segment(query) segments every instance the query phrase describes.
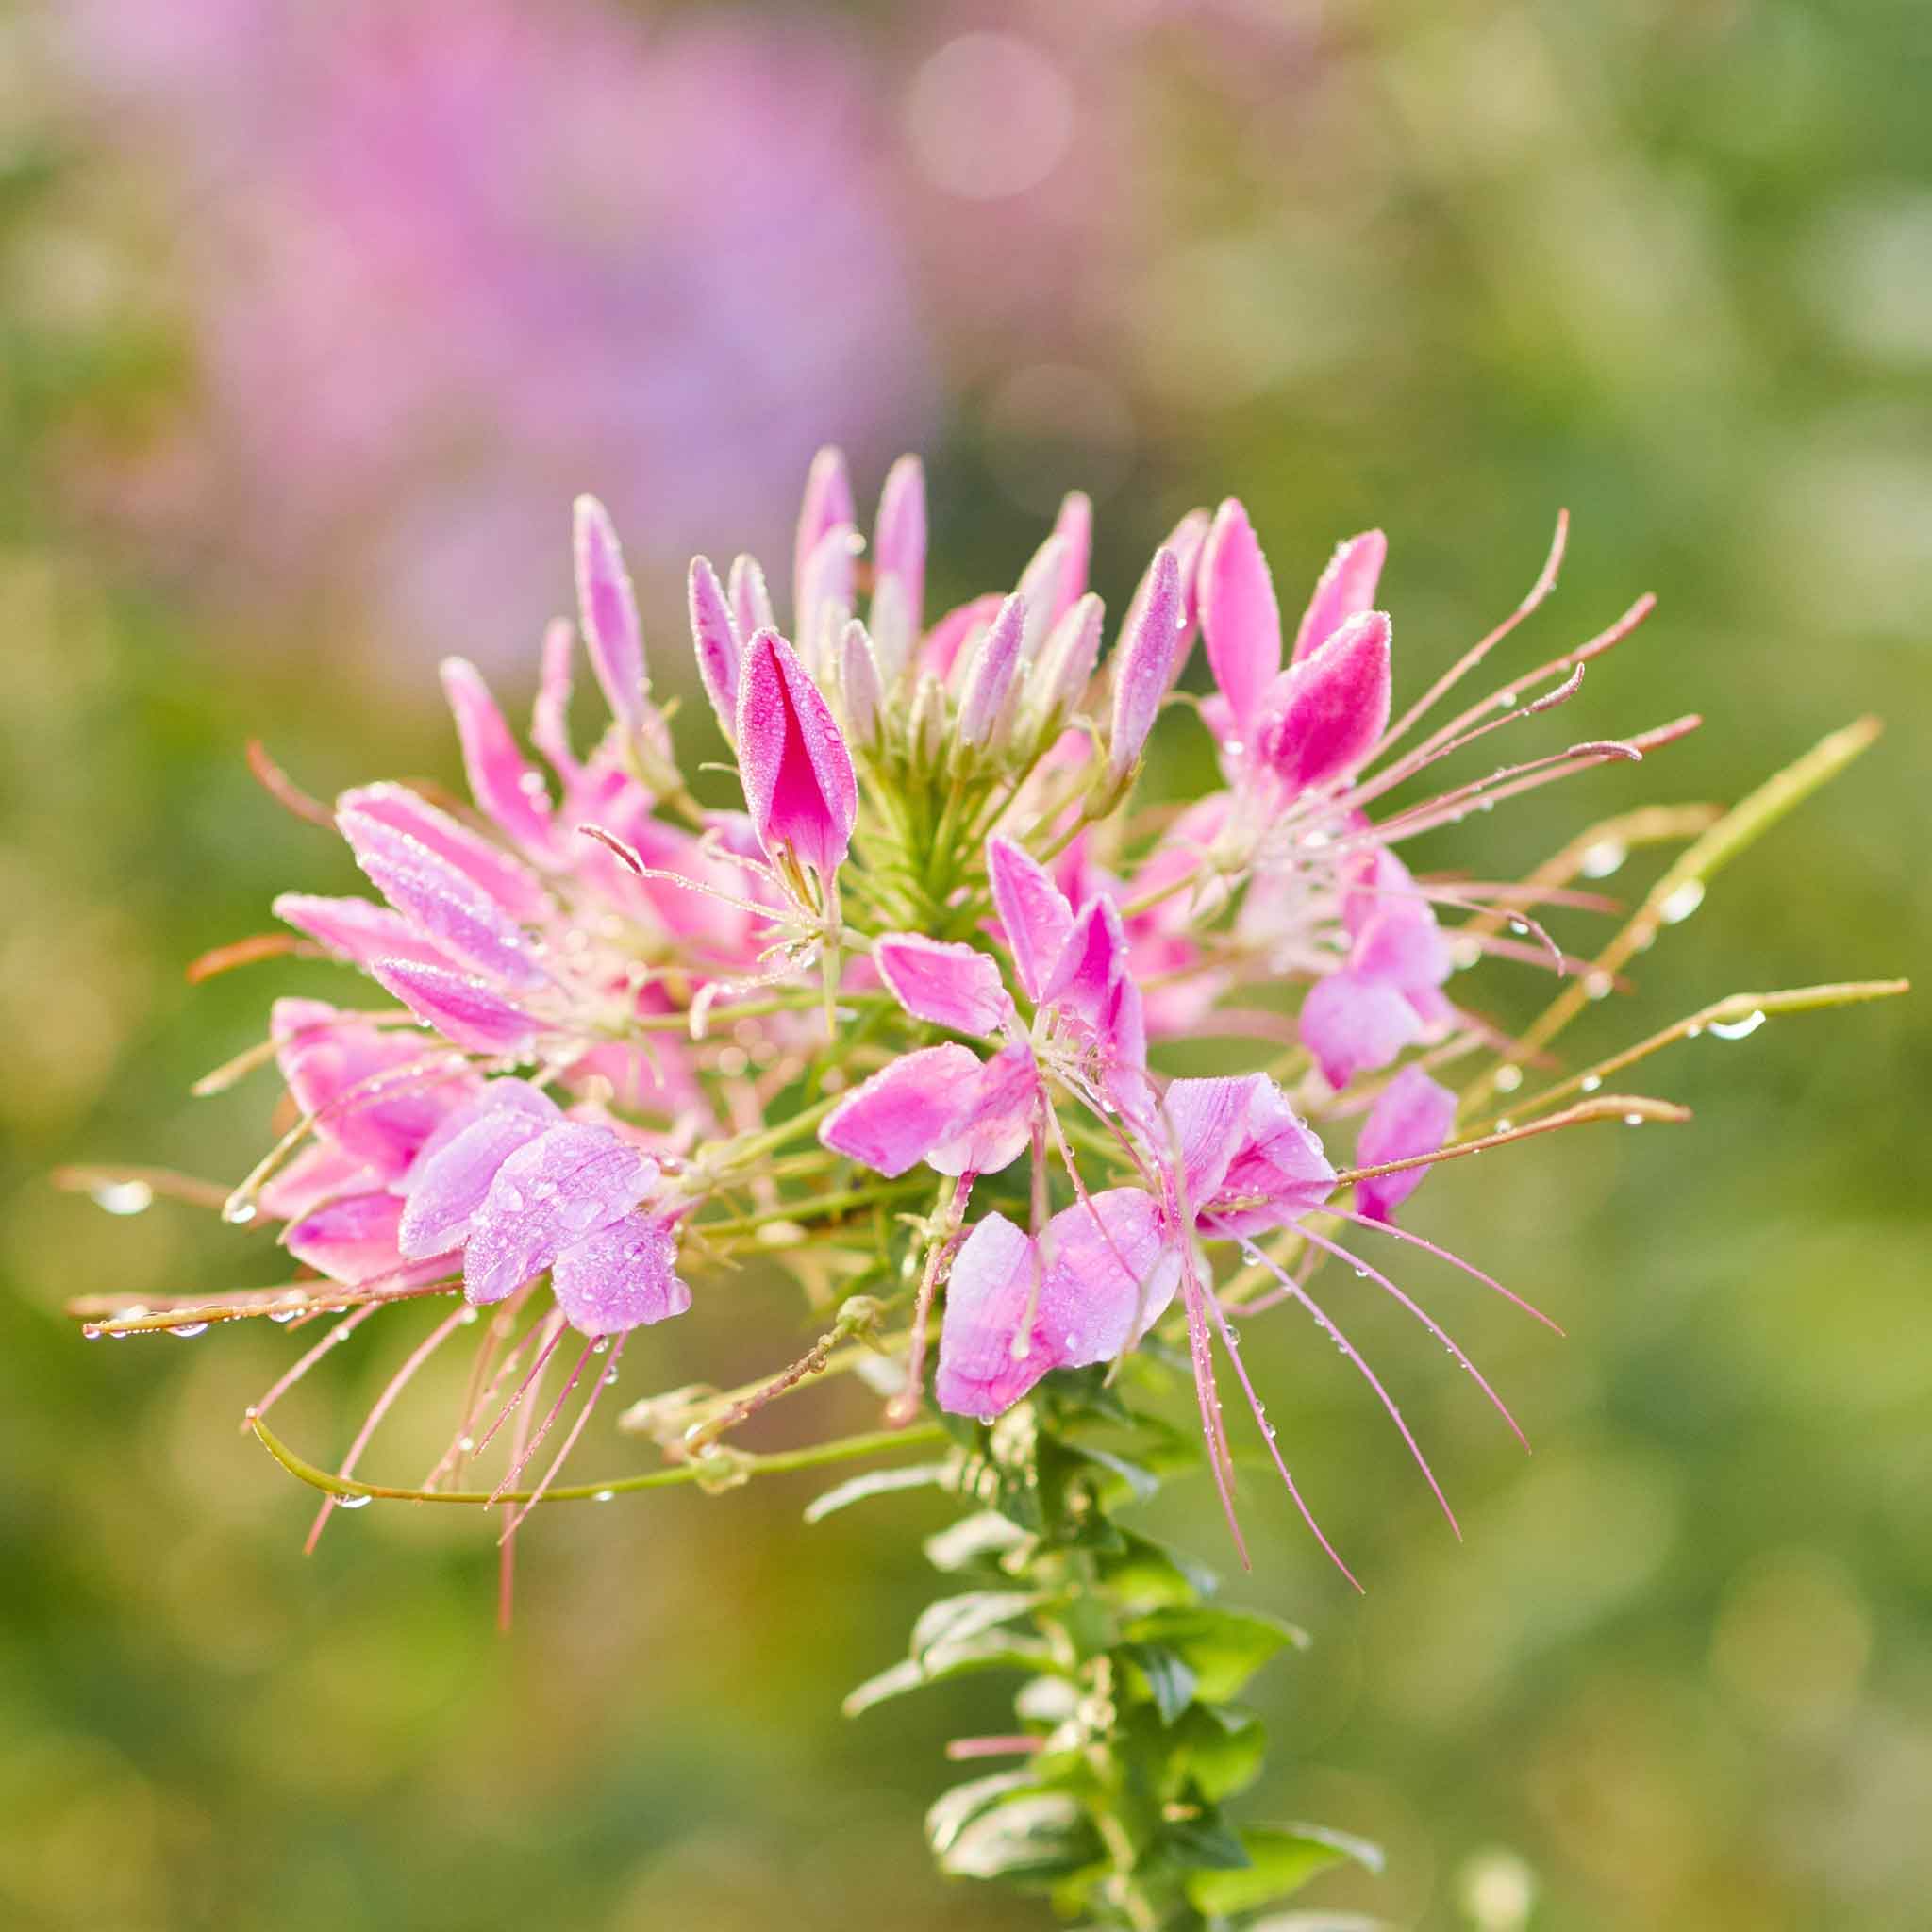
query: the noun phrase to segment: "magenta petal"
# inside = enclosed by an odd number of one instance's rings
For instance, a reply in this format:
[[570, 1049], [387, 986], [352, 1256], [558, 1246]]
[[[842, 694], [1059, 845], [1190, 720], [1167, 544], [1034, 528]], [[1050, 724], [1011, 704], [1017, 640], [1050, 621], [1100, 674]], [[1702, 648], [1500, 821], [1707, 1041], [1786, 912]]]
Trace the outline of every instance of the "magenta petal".
[[965, 1046], [951, 1042], [902, 1055], [846, 1096], [820, 1125], [819, 1136], [822, 1144], [893, 1178], [908, 1171], [955, 1132], [975, 1099], [980, 1062]]
[[522, 1059], [530, 1057], [539, 1030], [538, 1022], [502, 997], [481, 977], [408, 960], [389, 959], [372, 962], [370, 971], [378, 983], [403, 1002], [419, 1020], [465, 1050]]
[[449, 957], [411, 922], [391, 908], [362, 898], [282, 893], [271, 905], [275, 916], [341, 958], [365, 967], [377, 958], [402, 958], [433, 964], [449, 965]]
[[642, 635], [633, 591], [608, 514], [595, 497], [579, 496], [575, 507], [575, 558], [580, 622], [592, 667], [614, 717], [631, 733], [641, 730], [644, 723], [645, 668]]
[[741, 641], [726, 597], [708, 560], [699, 556], [690, 566], [689, 605], [694, 652], [701, 680], [727, 738], [735, 732]]
[[[1262, 1202], [1252, 1218], [1255, 1224], [1291, 1218], [1322, 1206], [1333, 1190], [1336, 1174], [1316, 1134], [1293, 1108], [1277, 1085], [1266, 1076], [1256, 1076], [1250, 1091], [1245, 1134], [1221, 1182], [1220, 1198]], [[1224, 1218], [1238, 1230], [1251, 1224], [1248, 1216], [1227, 1215]]]
[[464, 658], [445, 658], [440, 670], [445, 693], [455, 720], [472, 795], [480, 808], [511, 842], [539, 857], [549, 854], [554, 835], [551, 800], [541, 774], [525, 759], [479, 672]]
[[564, 1121], [516, 1150], [502, 1162], [474, 1220], [464, 1250], [465, 1295], [475, 1304], [496, 1302], [550, 1267], [560, 1252], [636, 1208], [657, 1182], [657, 1166], [608, 1127]]
[[676, 1245], [674, 1231], [663, 1221], [645, 1214], [631, 1214], [598, 1230], [557, 1255], [552, 1269], [552, 1286], [558, 1307], [574, 1329], [592, 1339], [614, 1336], [686, 1312], [692, 1301], [690, 1287], [675, 1274]]
[[1350, 619], [1317, 650], [1279, 680], [1262, 731], [1262, 755], [1291, 792], [1336, 778], [1360, 765], [1388, 726], [1391, 708], [1391, 625], [1385, 613], [1371, 611]]
[[1441, 986], [1453, 966], [1449, 949], [1427, 902], [1418, 898], [1386, 904], [1361, 926], [1351, 954], [1350, 971], [1385, 981], [1410, 994]]
[[520, 925], [464, 874], [407, 835], [355, 810], [341, 812], [338, 823], [363, 872], [394, 906], [453, 959], [508, 988], [528, 992], [549, 984], [549, 977], [532, 958], [532, 942]]
[[338, 798], [338, 814], [353, 810], [407, 835], [467, 875], [487, 896], [517, 921], [539, 925], [556, 909], [536, 874], [491, 841], [473, 831], [402, 785], [385, 782], [353, 789]]
[[397, 1271], [402, 1263], [396, 1238], [404, 1204], [386, 1191], [343, 1196], [314, 1210], [283, 1231], [282, 1243], [297, 1260], [315, 1268], [333, 1281], [358, 1286]]
[[1182, 588], [1178, 559], [1166, 548], [1156, 553], [1145, 600], [1130, 618], [1116, 652], [1108, 766], [1116, 776], [1124, 774], [1141, 755], [1160, 706], [1172, 684], [1184, 624]]
[[350, 1151], [318, 1137], [263, 1184], [257, 1197], [260, 1211], [273, 1221], [297, 1222], [329, 1200], [339, 1196], [391, 1191], [384, 1175]]
[[1346, 620], [1373, 608], [1387, 551], [1387, 539], [1380, 530], [1371, 530], [1341, 542], [1318, 582], [1296, 633], [1291, 661], [1299, 662], [1320, 648]]
[[750, 815], [760, 844], [771, 857], [785, 847], [829, 882], [846, 855], [857, 814], [858, 791], [851, 758], [827, 705], [786, 641], [772, 631], [761, 631], [749, 641], [743, 661], [739, 696], [738, 742], [741, 771]]
[[972, 1082], [965, 1109], [946, 1138], [933, 1145], [924, 1156], [928, 1165], [943, 1175], [999, 1173], [1027, 1149], [1039, 1113], [1041, 1079], [1031, 1049], [1024, 1041], [1016, 1041], [979, 1067]]
[[[1420, 1066], [1411, 1065], [1401, 1070], [1374, 1104], [1357, 1141], [1356, 1165], [1372, 1166], [1436, 1151], [1446, 1141], [1453, 1128], [1457, 1108], [1456, 1095], [1431, 1078]], [[1422, 1167], [1367, 1179], [1356, 1184], [1358, 1210], [1374, 1220], [1391, 1221], [1394, 1209], [1413, 1193], [1430, 1169]]]
[[1279, 609], [1269, 569], [1245, 509], [1239, 500], [1230, 497], [1220, 506], [1200, 559], [1200, 612], [1205, 647], [1217, 685], [1227, 701], [1237, 734], [1247, 734], [1258, 702], [1281, 669], [1282, 633]]
[[493, 1090], [524, 1085], [520, 1082], [492, 1082], [475, 1105], [483, 1110], [464, 1109], [467, 1118], [453, 1135], [436, 1137], [409, 1174], [397, 1245], [406, 1257], [414, 1258], [457, 1249], [467, 1240], [473, 1217], [482, 1206], [497, 1172], [511, 1154], [551, 1129], [560, 1118], [557, 1108], [538, 1094], [541, 1108], [508, 1104], [508, 1096]]
[[1118, 911], [1109, 896], [1101, 895], [1088, 901], [1075, 917], [1074, 926], [1041, 994], [1041, 1004], [1058, 1006], [1097, 1027], [1105, 1016], [1117, 974], [1125, 969], [1126, 947]]
[[462, 1101], [475, 1085], [473, 1074], [430, 1074], [422, 1063], [436, 1057], [419, 1036], [378, 1028], [361, 1015], [346, 1013], [321, 1002], [286, 998], [274, 1002], [270, 1032], [276, 1043], [277, 1063], [299, 1108], [316, 1117], [318, 1137], [341, 1148], [388, 1177], [403, 1174], [452, 1108]]
[[1383, 1067], [1421, 1036], [1424, 1024], [1400, 991], [1387, 983], [1342, 971], [1317, 982], [1307, 992], [1299, 1017], [1298, 1033], [1302, 1043], [1314, 1054], [1325, 1079], [1336, 1089], [1344, 1088], [1357, 1073]]
[[1074, 927], [1074, 908], [1044, 869], [1018, 845], [999, 835], [988, 840], [986, 858], [991, 897], [1022, 987], [1029, 999], [1037, 1003]]
[[919, 935], [896, 934], [882, 937], [874, 947], [874, 959], [886, 985], [912, 1016], [958, 1032], [984, 1036], [998, 1034], [1014, 1014], [994, 959], [970, 944], [941, 942]]

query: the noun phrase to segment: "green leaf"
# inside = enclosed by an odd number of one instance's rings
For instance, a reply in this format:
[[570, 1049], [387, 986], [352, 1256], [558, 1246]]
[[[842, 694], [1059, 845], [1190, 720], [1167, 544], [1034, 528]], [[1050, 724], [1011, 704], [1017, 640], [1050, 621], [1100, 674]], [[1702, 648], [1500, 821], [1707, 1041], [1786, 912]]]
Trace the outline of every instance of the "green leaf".
[[1049, 1880], [1091, 1865], [1104, 1854], [1100, 1839], [1076, 1801], [1061, 1793], [1042, 1792], [1018, 1797], [983, 1811], [961, 1827], [940, 1856], [941, 1869], [955, 1875], [1016, 1882]]
[[851, 1718], [878, 1704], [930, 1684], [979, 1671], [1008, 1668], [1037, 1674], [1057, 1667], [1049, 1646], [1042, 1641], [991, 1631], [980, 1637], [935, 1647], [921, 1657], [905, 1659], [857, 1687], [843, 1701], [843, 1713]]
[[1182, 1776], [1208, 1801], [1219, 1803], [1245, 1789], [1260, 1772], [1265, 1750], [1265, 1727], [1254, 1713], [1196, 1702], [1187, 1710], [1174, 1727], [1175, 1758]]
[[929, 1561], [940, 1570], [950, 1573], [960, 1572], [985, 1560], [996, 1557], [1028, 1541], [1027, 1532], [1000, 1513], [989, 1510], [972, 1515], [927, 1539], [923, 1546]]
[[851, 1505], [875, 1495], [943, 1484], [952, 1472], [947, 1463], [930, 1463], [869, 1471], [843, 1482], [815, 1498], [804, 1510], [804, 1521], [813, 1524]]
[[1213, 1811], [1199, 1817], [1171, 1823], [1162, 1834], [1161, 1848], [1174, 1864], [1192, 1871], [1245, 1871], [1253, 1862], [1242, 1839]]
[[1075, 1460], [1088, 1463], [1119, 1479], [1125, 1487], [1130, 1497], [1136, 1501], [1149, 1501], [1159, 1490], [1159, 1478], [1151, 1469], [1112, 1453], [1087, 1444], [1062, 1444], [1066, 1454]]
[[1109, 1591], [1127, 1607], [1142, 1610], [1192, 1606], [1200, 1599], [1213, 1594], [1218, 1582], [1211, 1572], [1154, 1540], [1130, 1531], [1123, 1531], [1121, 1549], [1099, 1559], [1099, 1574]]
[[972, 1639], [1027, 1613], [1045, 1600], [1045, 1593], [1038, 1591], [981, 1591], [942, 1598], [926, 1607], [913, 1626], [909, 1647], [914, 1659], [924, 1658], [935, 1650]]
[[1255, 1612], [1206, 1607], [1162, 1609], [1134, 1621], [1123, 1633], [1128, 1641], [1158, 1643], [1175, 1651], [1198, 1678], [1197, 1698], [1217, 1704], [1236, 1695], [1257, 1671], [1285, 1646], [1307, 1647], [1307, 1634], [1282, 1621]]
[[1132, 1664], [1136, 1680], [1142, 1685], [1158, 1709], [1163, 1724], [1171, 1726], [1191, 1703], [1197, 1681], [1196, 1674], [1177, 1653], [1162, 1644], [1132, 1643], [1121, 1646], [1121, 1654]]
[[1004, 1799], [1038, 1788], [1031, 1770], [1020, 1770], [988, 1775], [954, 1786], [934, 1801], [925, 1817], [925, 1832], [932, 1850], [941, 1856], [947, 1852], [967, 1824]]
[[1213, 1870], [1197, 1872], [1187, 1880], [1185, 1889], [1191, 1904], [1211, 1917], [1256, 1909], [1290, 1896], [1319, 1873], [1351, 1859], [1372, 1872], [1379, 1872], [1383, 1861], [1379, 1847], [1351, 1835], [1308, 1824], [1283, 1827], [1252, 1827], [1239, 1834], [1251, 1863], [1241, 1871]]

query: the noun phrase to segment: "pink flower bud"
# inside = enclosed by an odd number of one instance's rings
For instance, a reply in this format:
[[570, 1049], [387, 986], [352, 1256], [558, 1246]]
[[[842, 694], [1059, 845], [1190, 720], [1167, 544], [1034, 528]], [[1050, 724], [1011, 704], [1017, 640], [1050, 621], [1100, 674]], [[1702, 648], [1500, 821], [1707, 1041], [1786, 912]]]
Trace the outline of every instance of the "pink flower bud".
[[741, 652], [741, 639], [730, 607], [708, 560], [698, 556], [690, 566], [689, 605], [694, 652], [701, 680], [728, 741], [735, 733]]
[[741, 554], [733, 559], [727, 581], [727, 594], [740, 640], [747, 639], [759, 629], [776, 629], [776, 619], [763, 570], [756, 558], [747, 554]]
[[1281, 616], [1268, 568], [1243, 505], [1230, 497], [1218, 509], [1200, 559], [1200, 611], [1206, 650], [1218, 688], [1227, 701], [1232, 725], [1245, 737], [1256, 707], [1280, 671], [1282, 655]]
[[1301, 661], [1324, 645], [1344, 621], [1373, 607], [1387, 551], [1387, 538], [1377, 528], [1341, 542], [1318, 582], [1296, 634], [1291, 661]]
[[968, 664], [963, 680], [955, 728], [955, 744], [971, 751], [986, 744], [992, 736], [1021, 668], [1023, 644], [1027, 620], [1025, 598], [1016, 592], [1004, 601], [991, 626]]
[[1105, 612], [1099, 596], [1086, 592], [1063, 613], [1043, 643], [1029, 682], [1028, 713], [1038, 728], [1045, 730], [1060, 724], [1077, 708], [1091, 681], [1098, 661]]
[[1108, 773], [1116, 782], [1124, 777], [1140, 756], [1170, 684], [1183, 621], [1182, 592], [1178, 561], [1170, 549], [1158, 551], [1150, 572], [1148, 594], [1118, 647], [1114, 662], [1113, 706], [1108, 755]]
[[857, 783], [850, 755], [824, 699], [801, 666], [791, 645], [774, 632], [764, 629], [747, 644], [741, 674], [737, 726], [740, 765], [748, 808], [757, 837], [769, 857], [786, 850], [829, 883], [846, 856], [857, 815]]
[[[1453, 1128], [1457, 1108], [1456, 1096], [1415, 1064], [1403, 1069], [1376, 1099], [1357, 1141], [1356, 1166], [1373, 1166], [1433, 1152], [1443, 1144]], [[1359, 1211], [1374, 1220], [1391, 1221], [1394, 1209], [1415, 1191], [1429, 1170], [1424, 1166], [1360, 1181], [1356, 1188]]]
[[856, 522], [853, 492], [843, 453], [828, 445], [816, 453], [808, 472], [794, 544], [793, 604], [794, 625], [804, 636], [804, 613], [808, 608], [808, 569], [826, 535], [840, 525], [852, 526]]
[[1359, 766], [1389, 724], [1391, 687], [1390, 619], [1384, 613], [1369, 611], [1348, 619], [1323, 646], [1277, 680], [1260, 725], [1261, 757], [1291, 793], [1327, 782]]
[[865, 625], [854, 617], [844, 625], [838, 650], [835, 683], [845, 728], [855, 743], [870, 747], [877, 741], [884, 691], [878, 662]]
[[923, 465], [917, 457], [907, 455], [892, 463], [882, 490], [874, 535], [874, 600], [884, 595], [893, 605], [894, 622], [903, 625], [908, 644], [922, 628], [927, 537], [926, 505]]

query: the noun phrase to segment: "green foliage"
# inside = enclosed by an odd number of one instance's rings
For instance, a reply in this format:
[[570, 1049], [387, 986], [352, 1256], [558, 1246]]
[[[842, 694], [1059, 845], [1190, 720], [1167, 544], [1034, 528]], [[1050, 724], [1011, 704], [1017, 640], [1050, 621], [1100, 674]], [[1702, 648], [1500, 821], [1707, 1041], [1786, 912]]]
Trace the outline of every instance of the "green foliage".
[[[936, 1570], [970, 1586], [937, 1598], [914, 1623], [907, 1657], [851, 1692], [847, 1713], [969, 1672], [1009, 1669], [1024, 1675], [1014, 1700], [1017, 1734], [987, 1743], [1023, 1760], [1019, 1768], [972, 1778], [946, 1790], [927, 1814], [927, 1838], [944, 1873], [1047, 1892], [1058, 1909], [1087, 1926], [1203, 1932], [1251, 1925], [1321, 1872], [1350, 1858], [1376, 1870], [1375, 1848], [1321, 1826], [1238, 1826], [1222, 1809], [1259, 1774], [1266, 1740], [1260, 1721], [1235, 1702], [1257, 1671], [1283, 1651], [1306, 1646], [1306, 1634], [1276, 1619], [1215, 1604], [1216, 1578], [1189, 1559], [1115, 1521], [1114, 1509], [1150, 1497], [1178, 1458], [1172, 1431], [1134, 1414], [1097, 1373], [1057, 1376], [993, 1426], [958, 1425], [947, 1483], [974, 1507], [925, 1544]], [[891, 1488], [860, 1479], [822, 1498], [813, 1513]]]

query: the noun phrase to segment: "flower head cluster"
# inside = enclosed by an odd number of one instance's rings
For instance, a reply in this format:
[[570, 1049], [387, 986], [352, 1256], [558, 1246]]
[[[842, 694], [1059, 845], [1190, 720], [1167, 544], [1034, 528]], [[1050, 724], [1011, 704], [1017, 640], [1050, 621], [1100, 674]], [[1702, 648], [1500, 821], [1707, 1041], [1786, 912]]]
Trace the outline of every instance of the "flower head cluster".
[[[491, 1310], [438, 1490], [509, 1424], [508, 1465], [489, 1498], [546, 1494], [511, 1491], [597, 1354], [718, 1292], [742, 1258], [786, 1261], [835, 1321], [801, 1358], [747, 1390], [639, 1404], [628, 1414], [689, 1468], [730, 1477], [747, 1466], [725, 1434], [832, 1366], [873, 1361], [899, 1424], [922, 1407], [989, 1424], [1058, 1372], [1123, 1364], [1158, 1330], [1185, 1345], [1209, 1458], [1233, 1524], [1231, 1451], [1215, 1384], [1217, 1355], [1231, 1362], [1283, 1479], [1295, 1488], [1241, 1360], [1230, 1313], [1296, 1303], [1361, 1372], [1427, 1474], [1407, 1424], [1310, 1286], [1331, 1258], [1375, 1283], [1470, 1367], [1435, 1318], [1342, 1240], [1351, 1228], [1424, 1250], [1507, 1291], [1393, 1221], [1435, 1160], [1590, 1118], [1674, 1118], [1662, 1103], [1603, 1095], [1591, 1071], [1482, 1118], [1671, 908], [1652, 902], [1586, 967], [1557, 944], [1537, 911], [1615, 909], [1574, 881], [1635, 842], [1705, 832], [1707, 812], [1640, 813], [1512, 884], [1418, 871], [1414, 841], [1518, 793], [1667, 743], [1695, 719], [1628, 739], [1574, 741], [1431, 788], [1436, 763], [1563, 704], [1649, 607], [1439, 723], [1441, 702], [1550, 592], [1564, 534], [1524, 603], [1399, 713], [1381, 532], [1341, 543], [1289, 640], [1265, 557], [1241, 503], [1189, 514], [1157, 550], [1118, 625], [1088, 587], [1091, 506], [1074, 493], [1014, 583], [928, 616], [924, 478], [910, 457], [891, 469], [867, 540], [842, 458], [826, 450], [810, 468], [783, 615], [757, 559], [693, 560], [687, 590], [696, 679], [736, 759], [736, 791], [700, 800], [654, 691], [637, 605], [610, 521], [590, 498], [575, 508], [577, 617], [545, 635], [526, 749], [473, 665], [444, 664], [471, 802], [375, 783], [321, 808], [265, 767], [284, 799], [340, 832], [376, 897], [281, 897], [284, 944], [357, 968], [386, 1005], [277, 1001], [264, 1049], [287, 1084], [292, 1124], [225, 1205], [229, 1220], [275, 1228], [300, 1279], [155, 1309], [94, 1307], [97, 1328], [196, 1327], [242, 1314], [346, 1314], [257, 1408], [388, 1301], [459, 1297], [385, 1390], [324, 1506], [346, 1499], [369, 1432], [438, 1346]], [[1144, 805], [1138, 787], [1157, 718], [1191, 707], [1212, 738], [1222, 780], [1206, 797]], [[1514, 1045], [1484, 1013], [1473, 968], [1548, 969], [1565, 982], [1549, 1015]], [[566, 722], [580, 647], [608, 714], [588, 751]], [[1190, 1073], [1191, 1041], [1209, 1034], [1236, 1042], [1246, 1070], [1217, 1078]], [[567, 1331], [583, 1346], [549, 1408], [532, 1398]], [[615, 1361], [592, 1374], [562, 1449], [580, 1436]], [[1196, 697], [1181, 683], [1198, 633], [1212, 690]], [[213, 964], [277, 950], [253, 941]]]

